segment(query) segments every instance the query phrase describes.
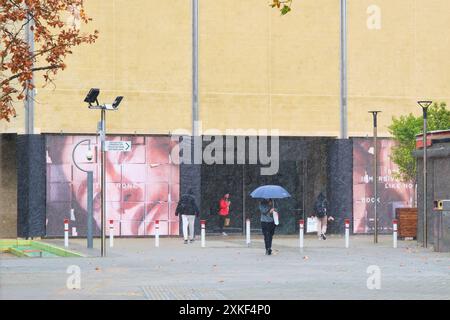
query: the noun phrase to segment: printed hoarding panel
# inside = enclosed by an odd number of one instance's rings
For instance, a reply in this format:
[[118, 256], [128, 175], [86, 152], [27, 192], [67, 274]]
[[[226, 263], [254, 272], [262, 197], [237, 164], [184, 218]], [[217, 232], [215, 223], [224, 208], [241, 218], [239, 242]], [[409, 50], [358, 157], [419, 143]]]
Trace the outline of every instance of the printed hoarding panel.
[[[154, 234], [154, 220], [160, 220], [160, 231], [162, 235], [178, 235], [179, 225], [178, 218], [174, 213], [179, 197], [179, 166], [172, 163], [170, 154], [174, 148], [178, 148], [177, 143], [165, 136], [111, 136], [106, 139], [112, 141], [131, 141], [131, 151], [123, 152], [112, 151], [107, 153], [106, 200], [107, 220], [114, 219], [114, 234], [122, 236], [142, 236]], [[86, 173], [82, 172], [72, 163], [72, 150], [78, 142], [89, 138], [93, 155], [92, 161], [87, 159], [88, 143], [84, 142], [76, 150], [75, 159], [79, 166], [86, 170], [93, 171], [94, 181], [94, 206], [95, 234], [100, 235], [100, 213], [101, 205], [100, 182], [100, 140], [95, 136], [49, 135], [47, 141], [47, 236], [61, 236], [63, 232], [63, 218], [70, 218], [71, 231], [73, 226], [80, 237], [86, 235], [87, 207], [87, 190]], [[75, 210], [71, 218], [71, 209]]]
[[[391, 149], [395, 144], [394, 140], [383, 138], [378, 140], [378, 184], [377, 211], [379, 219], [379, 233], [392, 232], [392, 220], [395, 215], [395, 209], [399, 207], [412, 207], [414, 199], [414, 187], [412, 183], [399, 181], [395, 176], [398, 168], [390, 158]], [[369, 138], [355, 138], [353, 144], [353, 231], [356, 233], [374, 233], [374, 206], [373, 169], [374, 153], [373, 140]]]

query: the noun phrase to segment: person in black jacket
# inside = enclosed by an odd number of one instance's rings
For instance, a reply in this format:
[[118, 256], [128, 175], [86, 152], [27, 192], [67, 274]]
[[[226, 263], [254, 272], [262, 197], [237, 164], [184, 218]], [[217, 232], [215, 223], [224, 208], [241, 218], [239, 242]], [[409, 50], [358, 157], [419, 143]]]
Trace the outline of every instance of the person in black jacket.
[[328, 202], [323, 192], [321, 192], [317, 198], [316, 203], [315, 201], [314, 209], [315, 215], [317, 218], [318, 225], [317, 226], [317, 233], [319, 240], [326, 240], [327, 223], [330, 219], [330, 221], [334, 220], [334, 218], [328, 214]]
[[[186, 194], [182, 195], [176, 209], [175, 214], [176, 216], [181, 215], [182, 219], [183, 234], [184, 238], [184, 243], [187, 244], [190, 242], [194, 242], [195, 232], [194, 230], [195, 218], [199, 216], [199, 210], [194, 197], [191, 188]], [[189, 238], [188, 235], [188, 230], [189, 232]]]

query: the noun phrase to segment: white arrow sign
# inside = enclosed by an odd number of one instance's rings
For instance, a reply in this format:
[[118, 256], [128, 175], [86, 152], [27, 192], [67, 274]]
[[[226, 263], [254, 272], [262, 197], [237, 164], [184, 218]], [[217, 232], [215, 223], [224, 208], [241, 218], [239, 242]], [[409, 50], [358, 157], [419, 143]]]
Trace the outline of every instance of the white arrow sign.
[[106, 151], [124, 152], [131, 151], [131, 141], [106, 141], [105, 143]]

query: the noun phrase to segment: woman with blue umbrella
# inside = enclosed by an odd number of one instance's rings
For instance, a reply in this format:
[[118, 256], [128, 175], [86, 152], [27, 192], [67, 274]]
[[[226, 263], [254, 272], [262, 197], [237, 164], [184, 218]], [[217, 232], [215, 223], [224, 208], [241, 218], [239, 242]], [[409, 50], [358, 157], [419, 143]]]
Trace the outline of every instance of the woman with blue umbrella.
[[283, 188], [279, 186], [273, 185], [265, 185], [267, 186], [262, 186], [254, 190], [251, 194], [252, 198], [258, 198], [263, 199], [259, 205], [259, 209], [261, 216], [261, 227], [264, 237], [265, 247], [266, 251], [266, 255], [272, 255], [272, 241], [276, 226], [275, 222], [274, 215], [277, 215], [276, 211], [274, 207], [274, 199], [279, 199], [283, 198], [290, 197], [290, 194]]

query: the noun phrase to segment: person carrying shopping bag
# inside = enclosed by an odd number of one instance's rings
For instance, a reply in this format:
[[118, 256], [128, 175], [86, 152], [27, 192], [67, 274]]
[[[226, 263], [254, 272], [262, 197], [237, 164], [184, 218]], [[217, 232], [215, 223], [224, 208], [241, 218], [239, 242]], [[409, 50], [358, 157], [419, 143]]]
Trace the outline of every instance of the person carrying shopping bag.
[[190, 242], [194, 242], [195, 232], [194, 225], [195, 227], [195, 218], [199, 216], [199, 210], [194, 198], [193, 193], [191, 189], [189, 189], [187, 194], [182, 195], [176, 209], [175, 214], [176, 216], [181, 215], [182, 219], [182, 226], [183, 230], [184, 244], [188, 244]]
[[272, 243], [273, 237], [275, 230], [276, 225], [273, 216], [275, 210], [273, 207], [273, 203], [272, 199], [265, 199], [260, 202], [259, 209], [261, 216], [261, 224], [262, 232], [264, 236], [265, 247], [266, 251], [266, 255], [272, 255]]
[[274, 204], [273, 199], [281, 199], [291, 197], [288, 191], [282, 187], [277, 185], [264, 185], [258, 187], [250, 193], [250, 197], [258, 199], [263, 199], [260, 203], [259, 207], [259, 211], [261, 215], [261, 228], [264, 235], [265, 245], [266, 251], [266, 255], [272, 255], [272, 241], [276, 226], [279, 224], [279, 216], [278, 212], [274, 208]]
[[327, 222], [335, 219], [331, 216], [328, 216], [328, 201], [322, 191], [317, 198], [314, 208], [314, 212], [317, 219], [317, 233], [319, 240], [326, 240]]

